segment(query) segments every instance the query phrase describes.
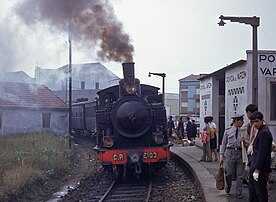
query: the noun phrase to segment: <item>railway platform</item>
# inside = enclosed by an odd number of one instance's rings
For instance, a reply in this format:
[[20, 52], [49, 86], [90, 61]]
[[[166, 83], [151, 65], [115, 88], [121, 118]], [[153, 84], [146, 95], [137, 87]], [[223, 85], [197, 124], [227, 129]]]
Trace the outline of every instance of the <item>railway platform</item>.
[[[196, 182], [203, 196], [203, 200], [207, 202], [227, 202], [244, 201], [248, 201], [248, 186], [244, 183], [242, 193], [243, 198], [238, 200], [235, 196], [235, 187], [236, 181], [233, 181], [231, 191], [229, 196], [227, 197], [224, 190], [217, 190], [215, 185], [216, 183], [215, 178], [219, 165], [218, 161], [208, 162], [199, 162], [202, 155], [202, 146], [201, 139], [197, 137], [195, 146], [182, 146], [182, 144], [178, 144], [173, 142], [174, 146], [171, 147], [171, 151], [173, 156], [174, 156], [183, 162], [188, 168], [194, 176], [196, 178]], [[276, 201], [276, 172], [274, 169], [272, 173], [272, 178], [275, 182], [272, 184], [270, 184], [269, 197], [270, 202]]]

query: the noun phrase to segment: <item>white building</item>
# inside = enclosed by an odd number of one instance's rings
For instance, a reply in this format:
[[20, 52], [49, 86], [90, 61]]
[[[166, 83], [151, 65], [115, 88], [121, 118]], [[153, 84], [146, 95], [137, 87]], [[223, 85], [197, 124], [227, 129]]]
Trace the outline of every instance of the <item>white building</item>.
[[[110, 71], [104, 66], [100, 63], [88, 63], [84, 64], [72, 64], [72, 101], [75, 102], [79, 97], [80, 91], [83, 92], [81, 96], [89, 99], [90, 101], [94, 101], [96, 91], [110, 86], [117, 85], [120, 78]], [[66, 97], [68, 97], [67, 88], [68, 90], [68, 64], [56, 69], [45, 69], [37, 67], [35, 71], [35, 76], [36, 84], [45, 85], [53, 91], [65, 101], [67, 101]], [[93, 95], [90, 94], [91, 90], [96, 90], [95, 92], [93, 91]]]
[[58, 134], [64, 134], [68, 132], [68, 106], [59, 98], [50, 91], [47, 87], [39, 85], [31, 84], [18, 83], [6, 82], [0, 82], [0, 135], [16, 134], [21, 133], [46, 132], [50, 132]]
[[[84, 64], [72, 64], [72, 90], [96, 89], [102, 89], [114, 85], [118, 84], [119, 77], [117, 76], [100, 63], [88, 63]], [[56, 69], [43, 69], [39, 67], [36, 68], [35, 73], [36, 84], [40, 84], [48, 86], [52, 91], [65, 90], [67, 89], [68, 77], [68, 64]]]
[[[245, 109], [248, 104], [253, 103], [252, 94], [252, 51], [247, 51], [247, 60], [240, 60], [234, 63], [205, 76], [200, 79], [200, 110], [201, 130], [203, 127], [203, 117], [211, 115], [214, 117], [214, 122], [218, 125], [220, 141], [221, 139], [225, 128], [229, 127], [231, 123], [231, 117], [236, 114], [245, 114], [245, 125], [248, 121], [245, 113]], [[275, 140], [276, 137], [276, 51], [258, 50], [258, 105], [259, 111], [263, 113], [265, 122], [269, 127]]]
[[172, 115], [174, 117], [179, 115], [179, 94], [175, 93], [165, 93], [165, 105], [167, 118], [168, 117]]

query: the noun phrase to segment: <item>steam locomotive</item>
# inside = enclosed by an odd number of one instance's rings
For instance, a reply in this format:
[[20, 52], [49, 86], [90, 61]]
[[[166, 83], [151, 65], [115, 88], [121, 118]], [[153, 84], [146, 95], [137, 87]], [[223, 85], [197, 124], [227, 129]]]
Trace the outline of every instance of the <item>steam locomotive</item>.
[[97, 108], [96, 113], [97, 143], [94, 149], [98, 152], [98, 159], [105, 169], [112, 170], [115, 178], [121, 173], [125, 177], [131, 173], [139, 176], [142, 172], [150, 170], [157, 170], [165, 166], [166, 162], [170, 159], [170, 149], [171, 143], [168, 141], [166, 112], [162, 100], [162, 95], [157, 93], [160, 88], [140, 83], [139, 79], [135, 78], [134, 73], [134, 63], [122, 63], [124, 78], [120, 80], [118, 85], [104, 89], [98, 92]]

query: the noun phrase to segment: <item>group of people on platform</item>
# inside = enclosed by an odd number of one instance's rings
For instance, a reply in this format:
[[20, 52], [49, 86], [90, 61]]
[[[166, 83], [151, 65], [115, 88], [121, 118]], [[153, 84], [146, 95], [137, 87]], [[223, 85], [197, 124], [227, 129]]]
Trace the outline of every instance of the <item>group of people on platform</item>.
[[243, 127], [244, 119], [244, 115], [236, 115], [232, 117], [233, 122], [231, 127], [225, 130], [220, 149], [220, 163], [225, 165], [225, 192], [228, 197], [231, 189], [233, 179], [236, 179], [236, 196], [238, 199], [242, 199], [242, 186], [244, 181], [248, 185], [249, 195], [249, 201], [252, 202], [268, 201], [269, 179], [269, 173], [271, 173], [271, 167], [275, 167], [275, 162], [273, 163], [271, 157], [275, 158], [273, 138], [268, 126], [264, 123], [264, 117], [262, 113], [258, 111], [258, 107], [254, 104], [250, 104], [246, 107], [245, 111], [249, 120], [247, 127]]
[[[243, 183], [248, 184], [249, 196], [249, 202], [269, 201], [268, 200], [269, 173], [271, 173], [271, 167], [275, 165], [275, 160], [273, 164], [271, 157], [275, 157], [275, 146], [273, 143], [272, 135], [267, 125], [265, 125], [263, 114], [258, 111], [258, 107], [254, 104], [250, 104], [245, 109], [249, 122], [246, 128], [243, 126], [244, 122], [244, 115], [236, 115], [231, 117], [232, 119], [231, 127], [227, 128], [224, 132], [219, 154], [220, 154], [219, 163], [224, 165], [225, 171], [225, 191], [227, 196], [229, 196], [233, 180], [236, 180], [236, 199], [242, 199], [242, 187]], [[206, 131], [207, 137], [207, 141], [203, 141], [203, 156], [202, 161], [212, 161], [212, 156], [211, 151], [214, 147], [212, 140], [212, 118], [205, 116], [204, 121], [206, 125], [203, 131]], [[215, 152], [215, 160], [217, 156]]]
[[[276, 159], [275, 156], [275, 146], [272, 135], [268, 127], [265, 123], [263, 114], [259, 111], [257, 106], [253, 104], [249, 104], [245, 110], [249, 123], [244, 127], [244, 115], [237, 114], [231, 117], [232, 121], [231, 125], [224, 132], [219, 152], [218, 153], [217, 141], [217, 128], [212, 116], [208, 116], [204, 117], [204, 121], [205, 125], [202, 132], [200, 132], [202, 141], [203, 154], [200, 161], [210, 162], [214, 160], [218, 162], [224, 167], [225, 175], [225, 188], [226, 196], [228, 197], [231, 190], [233, 180], [236, 180], [236, 188], [235, 193], [237, 199], [243, 199], [242, 188], [244, 183], [248, 184], [249, 198], [249, 202], [259, 202], [268, 201], [268, 196], [271, 168], [275, 168]], [[169, 117], [168, 124], [169, 137], [171, 138], [174, 130], [182, 137], [184, 137], [184, 124], [180, 116], [175, 127], [172, 117]], [[186, 125], [187, 137], [189, 140], [193, 140], [197, 134], [196, 124], [187, 117]], [[214, 159], [212, 156], [214, 153]]]
[[172, 138], [172, 134], [175, 132], [177, 136], [181, 139], [187, 138], [188, 139], [193, 142], [196, 137], [198, 132], [197, 129], [197, 125], [195, 122], [195, 120], [190, 120], [190, 117], [186, 117], [186, 122], [183, 122], [183, 117], [179, 116], [175, 124], [172, 116], [169, 116], [168, 122], [167, 127], [168, 125], [168, 135], [170, 140]]

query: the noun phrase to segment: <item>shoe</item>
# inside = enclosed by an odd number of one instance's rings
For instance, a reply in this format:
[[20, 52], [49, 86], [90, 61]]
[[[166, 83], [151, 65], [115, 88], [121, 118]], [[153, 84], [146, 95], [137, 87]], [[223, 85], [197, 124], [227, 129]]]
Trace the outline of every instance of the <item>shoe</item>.
[[199, 162], [205, 162], [205, 160], [200, 159]]
[[226, 191], [226, 197], [229, 197], [230, 195], [230, 191]]
[[243, 196], [241, 194], [237, 194], [236, 197], [238, 199], [243, 199]]
[[225, 188], [226, 196], [229, 197], [230, 189], [231, 188], [227, 187]]
[[248, 185], [248, 181], [245, 179], [243, 179], [243, 184], [244, 184]]

